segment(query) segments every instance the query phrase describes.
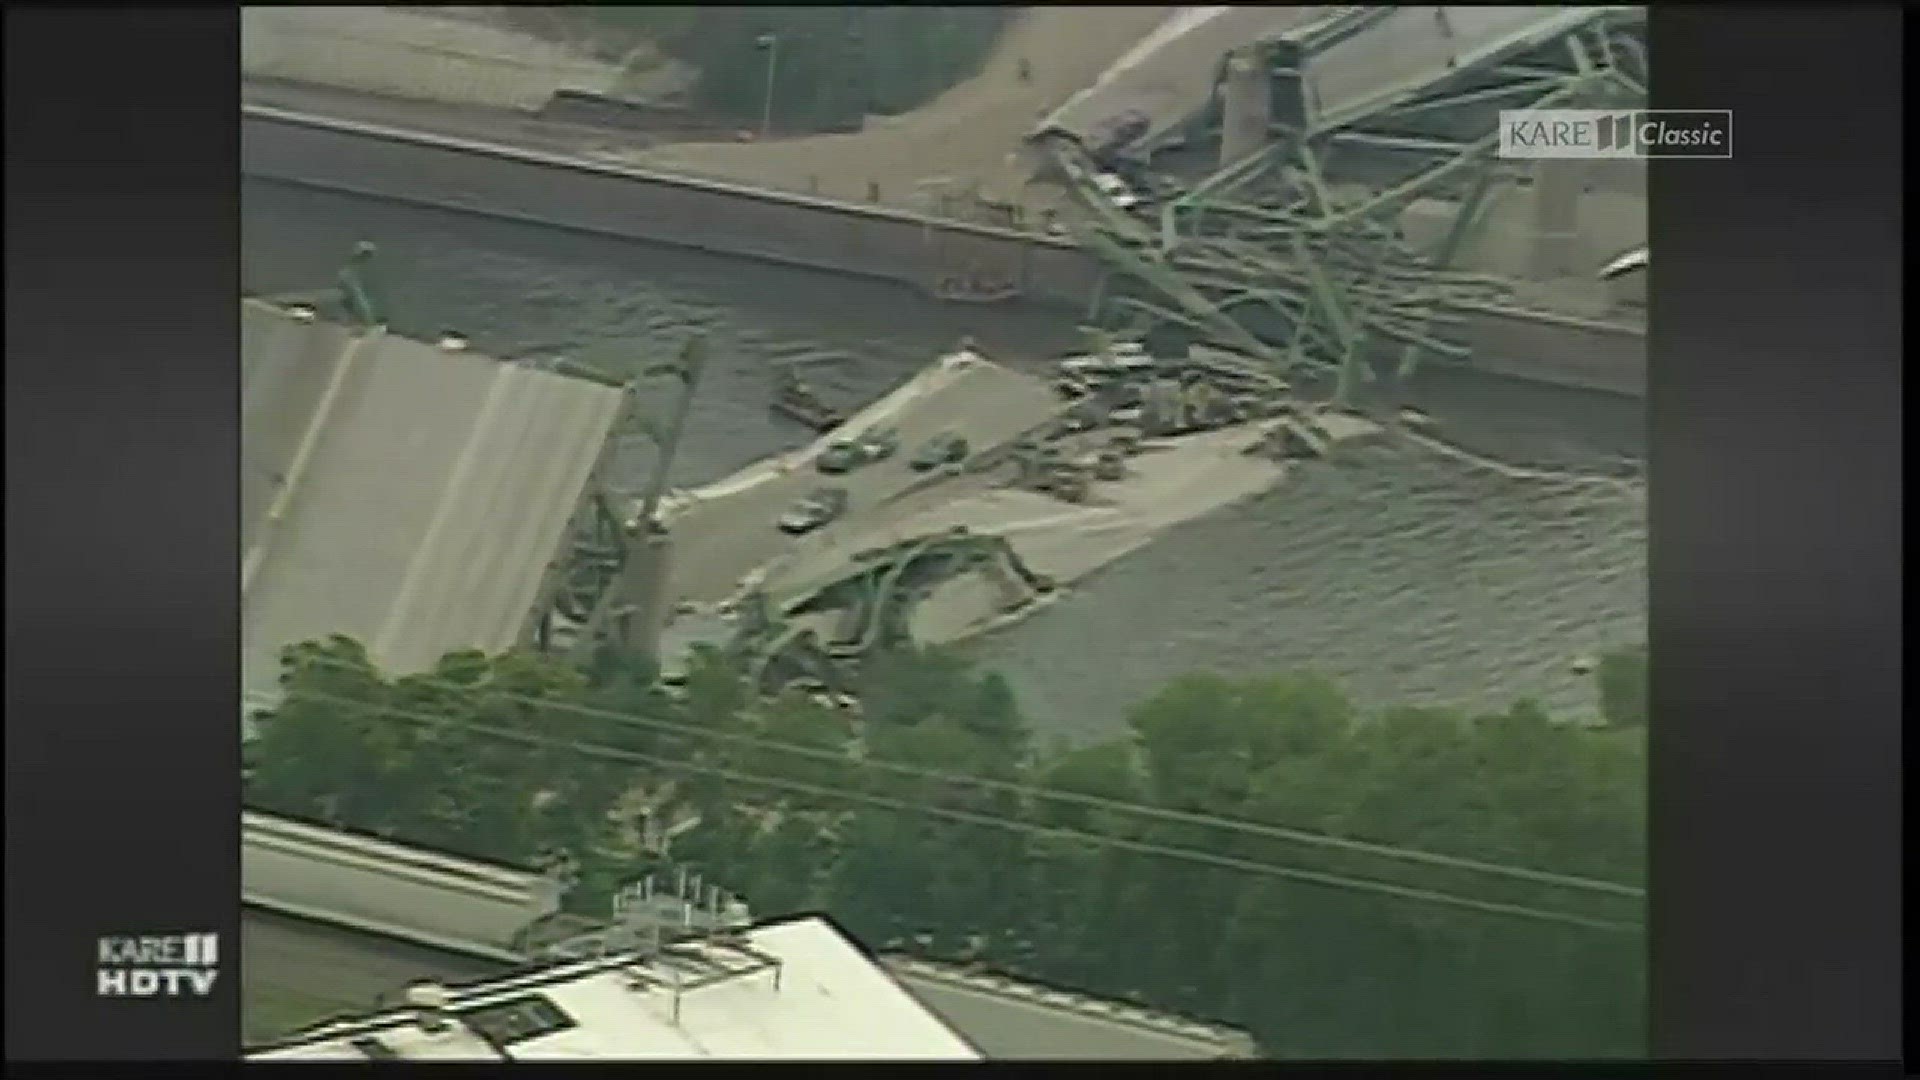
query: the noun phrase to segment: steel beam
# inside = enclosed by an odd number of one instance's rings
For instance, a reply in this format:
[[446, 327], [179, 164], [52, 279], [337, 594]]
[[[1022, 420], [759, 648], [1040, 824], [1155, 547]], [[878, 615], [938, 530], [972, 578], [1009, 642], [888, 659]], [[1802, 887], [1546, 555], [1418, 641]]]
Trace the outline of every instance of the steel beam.
[[[1541, 74], [1535, 73], [1515, 82], [1413, 101], [1393, 109], [1387, 114], [1399, 118], [1415, 114], [1456, 108], [1530, 94], [1537, 95], [1548, 91], [1561, 84], [1569, 77], [1568, 73]], [[1342, 132], [1336, 139], [1346, 137]]]
[[1308, 248], [1303, 235], [1295, 234], [1292, 244], [1295, 259], [1307, 272], [1317, 307], [1332, 329], [1340, 350], [1338, 358], [1339, 373], [1335, 396], [1337, 401], [1344, 403], [1350, 399], [1355, 366], [1359, 363], [1359, 336], [1323, 267]]
[[[1389, 189], [1324, 223], [1322, 227], [1330, 231], [1379, 214], [1435, 187], [1442, 180], [1486, 162], [1498, 145], [1498, 131], [1485, 136], [1471, 144], [1460, 154], [1450, 160]], [[1552, 91], [1531, 103], [1528, 108], [1548, 108], [1591, 87], [1597, 80], [1597, 75], [1568, 79]]]
[[[1472, 229], [1486, 196], [1490, 192], [1495, 173], [1491, 167], [1482, 170], [1464, 199], [1454, 220], [1434, 252], [1433, 263], [1437, 269], [1445, 269], [1450, 265]], [[1401, 379], [1409, 378], [1415, 373], [1423, 350], [1421, 344], [1409, 343], [1403, 352], [1396, 374]]]

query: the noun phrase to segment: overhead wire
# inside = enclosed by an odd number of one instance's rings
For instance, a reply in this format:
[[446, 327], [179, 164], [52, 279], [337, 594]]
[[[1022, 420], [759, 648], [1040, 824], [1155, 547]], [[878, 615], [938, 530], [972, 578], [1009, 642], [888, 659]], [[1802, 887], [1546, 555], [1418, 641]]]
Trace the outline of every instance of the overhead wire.
[[646, 753], [552, 737], [313, 690], [294, 688], [287, 693], [292, 697], [361, 708], [428, 726], [449, 726], [531, 746], [542, 746], [614, 761], [643, 763], [661, 768], [705, 773], [741, 782], [925, 816], [942, 817], [966, 823], [1054, 837], [1240, 871], [1498, 915], [1512, 916], [1600, 931], [1633, 932], [1638, 924], [1451, 894], [1440, 891], [1264, 863], [1253, 860], [929, 804], [781, 778], [768, 777], [719, 765], [679, 761]]
[[[507, 701], [686, 736], [763, 748], [840, 765], [853, 764], [906, 777], [962, 784], [1032, 799], [1108, 811], [1346, 852], [1510, 879], [1633, 900], [1645, 900], [1645, 889], [1625, 884], [1342, 837], [1260, 822], [1164, 807], [1022, 783], [867, 758], [853, 763], [841, 752], [740, 732], [718, 731], [688, 723], [474, 685], [466, 685], [424, 676], [407, 676], [409, 683], [469, 693], [480, 691]], [[325, 657], [308, 657], [305, 662], [348, 671], [355, 665]]]

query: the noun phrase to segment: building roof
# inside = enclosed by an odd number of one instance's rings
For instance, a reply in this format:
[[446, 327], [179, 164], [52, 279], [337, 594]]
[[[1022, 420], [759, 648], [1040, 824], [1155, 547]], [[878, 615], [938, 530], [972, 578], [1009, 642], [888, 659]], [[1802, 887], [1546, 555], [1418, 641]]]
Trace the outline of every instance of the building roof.
[[287, 915], [248, 904], [241, 912], [239, 952], [246, 960], [240, 972], [244, 1046], [255, 1046], [283, 1038], [321, 1022], [360, 1015], [398, 1000], [406, 987], [421, 980], [455, 984], [498, 975], [520, 965], [464, 952], [432, 948], [364, 931]]
[[[495, 973], [456, 994], [461, 1001], [479, 1002], [507, 997], [500, 988], [550, 980], [567, 984], [558, 993], [571, 1000], [576, 982], [593, 1001], [626, 976], [589, 979], [633, 964], [632, 959], [547, 965], [530, 958], [525, 930], [549, 924], [558, 897], [546, 879], [525, 869], [495, 865], [251, 811], [243, 814], [243, 900], [250, 909], [270, 913], [261, 933], [278, 945], [259, 959], [298, 970], [267, 970], [251, 963], [246, 977], [315, 996], [367, 1002], [413, 978], [468, 977], [483, 970]], [[815, 966], [816, 975], [781, 984], [808, 999], [836, 995], [858, 1012], [874, 997], [889, 1011], [904, 1008], [884, 982], [928, 1010], [973, 1059], [1192, 1059], [1247, 1056], [1252, 1043], [1237, 1031], [898, 954], [872, 959], [822, 917], [770, 921], [748, 932], [751, 948]], [[742, 1010], [737, 1021], [688, 1021], [691, 1036], [709, 1031], [751, 1041], [762, 1034], [731, 1034], [730, 1024], [755, 1025], [765, 1003], [744, 985], [717, 995], [718, 987], [695, 992], [706, 1006]], [[274, 1047], [276, 1058], [342, 1056], [340, 1025], [330, 1025]], [[795, 1042], [791, 1053], [733, 1046], [712, 1057], [810, 1056], [816, 1044]], [[814, 1007], [782, 1004], [776, 1026], [832, 1007], [827, 1000]], [[867, 1057], [952, 1056], [876, 1044]], [[398, 1023], [390, 1013], [348, 1027]], [[616, 1045], [605, 1050], [612, 1058], [636, 1054]], [[931, 1034], [926, 1047], [953, 1046]]]
[[358, 334], [248, 301], [242, 307], [243, 397], [243, 684], [249, 694], [271, 694], [277, 684], [279, 651], [287, 645], [340, 632], [364, 642], [379, 664], [393, 671], [420, 671], [457, 648], [499, 649], [517, 643], [625, 400], [622, 390], [374, 332]]
[[349, 927], [434, 948], [511, 962], [522, 960], [520, 945], [528, 929], [558, 912], [561, 890], [557, 883], [533, 871], [479, 862], [252, 811], [242, 813], [242, 897], [245, 904], [277, 913]]
[[730, 940], [715, 938], [668, 946], [658, 953], [633, 952], [563, 964], [450, 990], [444, 1010], [453, 1022], [438, 1032], [425, 1030], [412, 1009], [398, 1009], [358, 1020], [329, 1024], [249, 1055], [249, 1060], [465, 1060], [492, 1061], [590, 1060], [981, 1060], [981, 1054], [930, 1012], [826, 919], [806, 917], [752, 928]]
[[1255, 1049], [1251, 1038], [1242, 1032], [1084, 995], [1055, 990], [1003, 976], [969, 972], [953, 966], [897, 955], [886, 955], [880, 961], [916, 997], [994, 1060], [1176, 1060], [1254, 1057]]

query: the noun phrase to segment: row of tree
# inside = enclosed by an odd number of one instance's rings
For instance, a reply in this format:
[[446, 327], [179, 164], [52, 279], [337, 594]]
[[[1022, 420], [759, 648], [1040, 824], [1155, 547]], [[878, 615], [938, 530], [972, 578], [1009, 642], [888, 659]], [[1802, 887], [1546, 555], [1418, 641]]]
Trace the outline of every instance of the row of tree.
[[[558, 847], [572, 852], [583, 873], [574, 899], [590, 908], [649, 865], [611, 811], [632, 790], [672, 788], [701, 824], [674, 840], [672, 858], [744, 894], [759, 915], [824, 908], [864, 940], [1236, 1024], [1280, 1056], [1581, 1056], [1642, 1054], [1644, 952], [1637, 900], [1304, 841], [1290, 832], [1222, 826], [1224, 818], [1631, 884], [1642, 881], [1645, 773], [1641, 653], [1624, 651], [1598, 668], [1612, 724], [1564, 724], [1527, 703], [1490, 717], [1422, 707], [1361, 714], [1332, 683], [1308, 674], [1237, 680], [1202, 674], [1177, 680], [1133, 711], [1124, 738], [1092, 746], [1035, 748], [1006, 682], [945, 652], [903, 652], [870, 660], [861, 674], [860, 718], [801, 696], [756, 702], [725, 655], [699, 655], [684, 686], [670, 692], [616, 658], [582, 674], [539, 656], [454, 654], [425, 676], [387, 678], [354, 641], [336, 638], [287, 651], [284, 699], [250, 749], [249, 802], [264, 809], [331, 821], [490, 859], [527, 861]], [[1446, 896], [1628, 924], [1622, 932], [1451, 905]], [[1394, 889], [1441, 893], [1439, 900], [1391, 894]]]
[[833, 129], [858, 124], [867, 114], [892, 115], [915, 108], [978, 70], [1011, 14], [1009, 8], [936, 6], [694, 7], [664, 5], [649, 7], [598, 6], [575, 9], [579, 17], [618, 35], [649, 40], [664, 53], [697, 66], [701, 74], [694, 94], [700, 108], [741, 120], [758, 120], [764, 108], [771, 74], [776, 125], [786, 129]]

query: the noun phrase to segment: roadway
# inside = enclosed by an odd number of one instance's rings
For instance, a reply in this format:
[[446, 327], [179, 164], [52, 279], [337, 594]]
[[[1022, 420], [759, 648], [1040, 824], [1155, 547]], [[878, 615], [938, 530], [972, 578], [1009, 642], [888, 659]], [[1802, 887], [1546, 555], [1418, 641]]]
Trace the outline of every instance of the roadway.
[[[1148, 544], [1168, 530], [1274, 488], [1287, 478], [1287, 463], [1245, 452], [1267, 429], [1263, 421], [1146, 443], [1119, 480], [1093, 482], [1083, 503], [1067, 503], [1049, 495], [1005, 485], [1004, 478], [979, 475], [957, 477], [908, 494], [886, 505], [883, 512], [851, 519], [839, 530], [808, 538], [770, 569], [769, 584], [776, 597], [805, 595], [843, 573], [854, 552], [963, 527], [975, 535], [1004, 537], [1024, 566], [1064, 587]], [[942, 583], [914, 608], [911, 625], [916, 641], [952, 642], [989, 629], [1008, 617], [1003, 589], [988, 575], [970, 572]], [[1363, 418], [1328, 416], [1329, 437], [1336, 443], [1378, 435], [1381, 429]]]
[[[824, 486], [843, 487], [850, 501], [841, 518], [801, 543], [813, 543], [857, 529], [864, 533], [889, 519], [893, 512], [874, 513], [926, 479], [910, 468], [909, 459], [925, 442], [949, 429], [967, 438], [975, 454], [1002, 444], [1040, 425], [1064, 406], [1052, 389], [1041, 380], [974, 357], [949, 357], [924, 371], [851, 418], [840, 429], [795, 452], [763, 462], [718, 483], [673, 499], [665, 516], [675, 544], [667, 594], [669, 602], [713, 603], [736, 593], [748, 575], [794, 547], [795, 541], [775, 527], [777, 517], [801, 497]], [[900, 449], [890, 458], [839, 476], [822, 475], [814, 466], [819, 454], [835, 438], [880, 427], [892, 427], [900, 434]]]

